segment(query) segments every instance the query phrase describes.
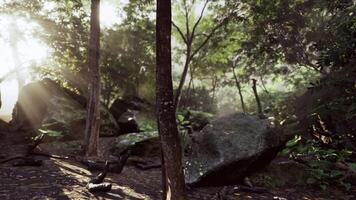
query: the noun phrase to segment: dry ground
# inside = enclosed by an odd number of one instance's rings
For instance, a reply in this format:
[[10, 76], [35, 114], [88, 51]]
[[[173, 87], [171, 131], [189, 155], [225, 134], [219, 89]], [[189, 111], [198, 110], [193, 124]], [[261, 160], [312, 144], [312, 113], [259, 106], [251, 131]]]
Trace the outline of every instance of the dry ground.
[[[42, 167], [12, 167], [10, 163], [0, 164], [0, 200], [43, 199], [127, 199], [131, 200], [144, 199], [149, 199], [153, 200], [160, 199], [161, 195], [161, 176], [160, 169], [153, 169], [144, 171], [130, 165], [126, 166], [121, 174], [109, 174], [106, 181], [113, 183], [113, 188], [111, 192], [104, 194], [92, 194], [87, 191], [85, 186], [92, 174], [86, 168], [76, 161], [70, 159], [66, 160], [54, 159], [50, 159], [42, 157], [37, 158], [44, 159]], [[356, 191], [354, 186], [352, 191], [347, 193], [341, 190], [334, 188], [323, 191], [314, 187], [300, 187], [296, 188], [285, 186], [287, 187], [271, 189], [271, 193], [259, 194], [237, 192], [227, 196], [223, 199], [229, 200], [258, 199], [266, 199], [311, 200], [342, 199], [347, 200], [356, 199], [354, 195]], [[207, 187], [201, 188], [188, 189], [188, 198], [196, 200], [201, 199], [212, 200], [217, 199], [217, 193], [222, 191], [222, 187]], [[12, 134], [10, 137], [2, 137], [0, 143], [0, 154], [7, 157], [18, 153], [23, 141], [22, 139], [15, 139]], [[234, 186], [229, 186], [224, 189], [230, 189]]]

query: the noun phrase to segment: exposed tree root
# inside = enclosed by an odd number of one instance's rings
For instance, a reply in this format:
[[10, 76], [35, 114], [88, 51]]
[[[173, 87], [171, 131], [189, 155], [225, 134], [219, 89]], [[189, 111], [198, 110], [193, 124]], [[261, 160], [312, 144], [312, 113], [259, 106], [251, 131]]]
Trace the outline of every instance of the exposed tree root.
[[[128, 159], [131, 154], [131, 150], [127, 150], [121, 153], [118, 159], [114, 161], [106, 161], [108, 164], [108, 172], [110, 172], [120, 174]], [[105, 169], [105, 166], [103, 161], [98, 161], [84, 160], [80, 158], [77, 157], [75, 160], [86, 166], [89, 171], [101, 171]]]
[[104, 180], [107, 174], [109, 169], [109, 165], [108, 161], [106, 161], [105, 166], [102, 172], [100, 173], [96, 176], [91, 179], [88, 183], [86, 187], [88, 190], [88, 191], [93, 193], [98, 192], [108, 192], [111, 190], [112, 186], [112, 184], [110, 183], [103, 183]]
[[112, 184], [110, 183], [106, 183], [106, 182], [104, 183], [97, 184], [89, 183], [87, 184], [86, 188], [87, 188], [89, 192], [93, 193], [100, 192], [109, 192], [111, 190], [112, 186]]
[[4, 160], [2, 160], [1, 159], [0, 164], [6, 163], [13, 160], [21, 159], [25, 159], [27, 157], [23, 156], [16, 156], [8, 158]]

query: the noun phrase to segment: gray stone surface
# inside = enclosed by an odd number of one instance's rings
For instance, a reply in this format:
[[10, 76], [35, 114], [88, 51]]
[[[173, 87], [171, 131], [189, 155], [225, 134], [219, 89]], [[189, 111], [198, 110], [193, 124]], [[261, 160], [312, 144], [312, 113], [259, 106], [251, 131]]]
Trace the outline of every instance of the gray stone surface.
[[258, 119], [258, 118], [240, 113], [236, 113], [220, 117], [214, 120], [201, 131], [193, 134], [193, 138], [192, 151], [185, 161], [185, 178], [187, 183], [193, 185], [222, 185], [234, 183], [241, 181], [244, 177], [269, 163], [276, 155], [284, 143], [282, 133], [275, 128], [270, 121]]

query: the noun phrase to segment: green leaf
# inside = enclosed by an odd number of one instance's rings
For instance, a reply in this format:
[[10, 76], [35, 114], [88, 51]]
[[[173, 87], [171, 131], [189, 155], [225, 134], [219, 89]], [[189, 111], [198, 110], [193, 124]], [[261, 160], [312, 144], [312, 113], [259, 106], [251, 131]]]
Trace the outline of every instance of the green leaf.
[[347, 163], [347, 164], [352, 170], [356, 170], [356, 163]]
[[336, 170], [332, 170], [330, 173], [330, 177], [333, 178], [334, 178], [343, 174], [341, 171]]
[[341, 182], [341, 185], [345, 187], [345, 189], [349, 191], [351, 189], [352, 185], [349, 183], [347, 183]]
[[320, 187], [322, 190], [326, 190], [327, 188], [327, 186], [322, 184], [321, 183]]
[[58, 137], [63, 135], [63, 133], [59, 131], [49, 130], [45, 130], [39, 129], [39, 133], [40, 132], [49, 136], [54, 137]]
[[309, 177], [306, 182], [309, 184], [313, 184], [317, 182], [317, 180], [315, 178]]
[[185, 117], [183, 115], [179, 114], [177, 115], [177, 119], [181, 124], [185, 119]]
[[296, 135], [293, 139], [288, 141], [286, 145], [287, 147], [291, 147], [296, 145], [301, 140], [301, 136], [300, 135]]

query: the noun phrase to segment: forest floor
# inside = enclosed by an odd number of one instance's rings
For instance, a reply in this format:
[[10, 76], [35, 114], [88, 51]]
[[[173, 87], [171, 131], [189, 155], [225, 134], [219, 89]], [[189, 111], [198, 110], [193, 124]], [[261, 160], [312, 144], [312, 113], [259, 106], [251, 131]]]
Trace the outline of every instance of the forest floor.
[[[92, 174], [87, 168], [75, 160], [69, 159], [65, 160], [59, 159], [52, 159], [41, 157], [37, 157], [43, 159], [43, 165], [39, 167], [12, 167], [10, 163], [0, 164], [0, 199], [4, 200], [39, 199], [127, 199], [131, 200], [146, 199], [156, 200], [161, 198], [161, 174], [160, 169], [141, 170], [131, 165], [126, 165], [121, 174], [117, 174], [109, 173], [105, 181], [114, 184], [112, 189], [109, 193], [95, 194], [89, 193], [85, 187]], [[269, 193], [257, 194], [253, 193], [237, 192], [227, 195], [219, 199], [217, 193], [221, 193], [223, 187], [207, 187], [188, 189], [188, 195], [189, 199], [198, 200], [206, 200], [223, 199], [230, 200], [255, 199], [300, 200], [312, 200], [337, 199], [350, 200], [355, 199], [355, 189], [347, 193], [336, 188], [330, 188], [324, 191], [314, 187], [286, 187], [270, 189]], [[0, 151], [3, 156], [9, 157], [18, 154], [17, 150], [24, 146], [21, 140], [15, 140], [9, 141], [1, 137], [0, 144]], [[225, 191], [233, 188], [234, 186], [224, 187]]]

